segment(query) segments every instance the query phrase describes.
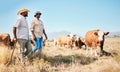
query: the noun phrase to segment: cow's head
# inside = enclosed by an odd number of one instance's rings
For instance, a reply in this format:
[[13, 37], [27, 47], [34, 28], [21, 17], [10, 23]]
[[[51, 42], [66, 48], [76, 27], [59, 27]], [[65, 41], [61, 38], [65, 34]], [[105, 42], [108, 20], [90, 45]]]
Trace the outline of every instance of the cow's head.
[[99, 41], [103, 41], [104, 40], [104, 36], [109, 34], [109, 32], [104, 32], [100, 30], [99, 31], [94, 33], [98, 38]]
[[70, 35], [66, 35], [71, 38], [72, 41], [75, 41], [76, 37], [76, 35], [74, 34], [68, 34]]

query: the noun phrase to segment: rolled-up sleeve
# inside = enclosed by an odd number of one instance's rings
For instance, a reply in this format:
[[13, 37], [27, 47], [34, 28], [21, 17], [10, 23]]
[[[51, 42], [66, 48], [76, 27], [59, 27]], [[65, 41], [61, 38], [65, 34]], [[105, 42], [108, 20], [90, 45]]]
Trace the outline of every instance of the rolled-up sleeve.
[[19, 26], [21, 22], [20, 18], [19, 20], [18, 18], [16, 22], [13, 26], [14, 27], [19, 27]]
[[33, 31], [34, 29], [34, 20], [32, 20], [31, 23], [30, 30]]

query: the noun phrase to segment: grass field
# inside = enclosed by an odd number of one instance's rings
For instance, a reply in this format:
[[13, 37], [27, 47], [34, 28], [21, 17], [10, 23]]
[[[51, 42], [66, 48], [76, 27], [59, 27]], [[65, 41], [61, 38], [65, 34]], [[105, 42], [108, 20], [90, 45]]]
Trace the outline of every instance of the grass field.
[[[52, 44], [52, 43], [47, 46], [43, 48], [43, 54], [41, 59], [35, 58], [34, 58], [32, 62], [28, 62], [26, 59], [26, 64], [24, 65], [21, 64], [19, 58], [19, 51], [18, 46], [15, 50], [14, 55], [12, 61], [12, 63], [8, 66], [5, 65], [8, 61], [10, 57], [11, 52], [7, 50], [6, 50], [1, 47], [0, 54], [0, 72], [120, 72], [120, 37], [117, 37], [113, 38], [106, 38], [104, 45], [104, 50], [110, 53], [111, 53], [112, 56], [109, 56], [95, 57], [89, 54], [91, 53], [88, 53], [87, 55], [85, 50], [84, 49], [84, 45], [82, 49], [72, 49], [66, 48], [60, 47], [62, 48], [57, 47], [53, 47]], [[99, 47], [98, 50], [99, 52]]]

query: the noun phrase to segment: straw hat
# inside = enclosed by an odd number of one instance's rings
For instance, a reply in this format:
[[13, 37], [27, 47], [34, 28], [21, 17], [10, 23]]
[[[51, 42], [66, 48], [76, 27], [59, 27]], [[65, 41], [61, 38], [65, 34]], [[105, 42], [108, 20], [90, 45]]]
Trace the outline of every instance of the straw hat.
[[25, 12], [31, 12], [29, 10], [25, 8], [21, 8], [17, 13], [17, 15], [22, 13]]

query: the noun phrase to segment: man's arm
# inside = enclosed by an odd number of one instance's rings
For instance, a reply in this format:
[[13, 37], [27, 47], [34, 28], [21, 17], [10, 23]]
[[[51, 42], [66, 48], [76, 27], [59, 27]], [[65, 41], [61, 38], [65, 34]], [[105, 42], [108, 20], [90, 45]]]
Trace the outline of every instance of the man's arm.
[[48, 39], [47, 35], [45, 31], [45, 29], [43, 29], [43, 32], [46, 38], [47, 39]]
[[33, 30], [31, 31], [32, 33], [33, 38], [35, 41], [36, 37]]
[[17, 37], [16, 33], [17, 29], [16, 27], [13, 27], [13, 33], [15, 42], [17, 42]]

